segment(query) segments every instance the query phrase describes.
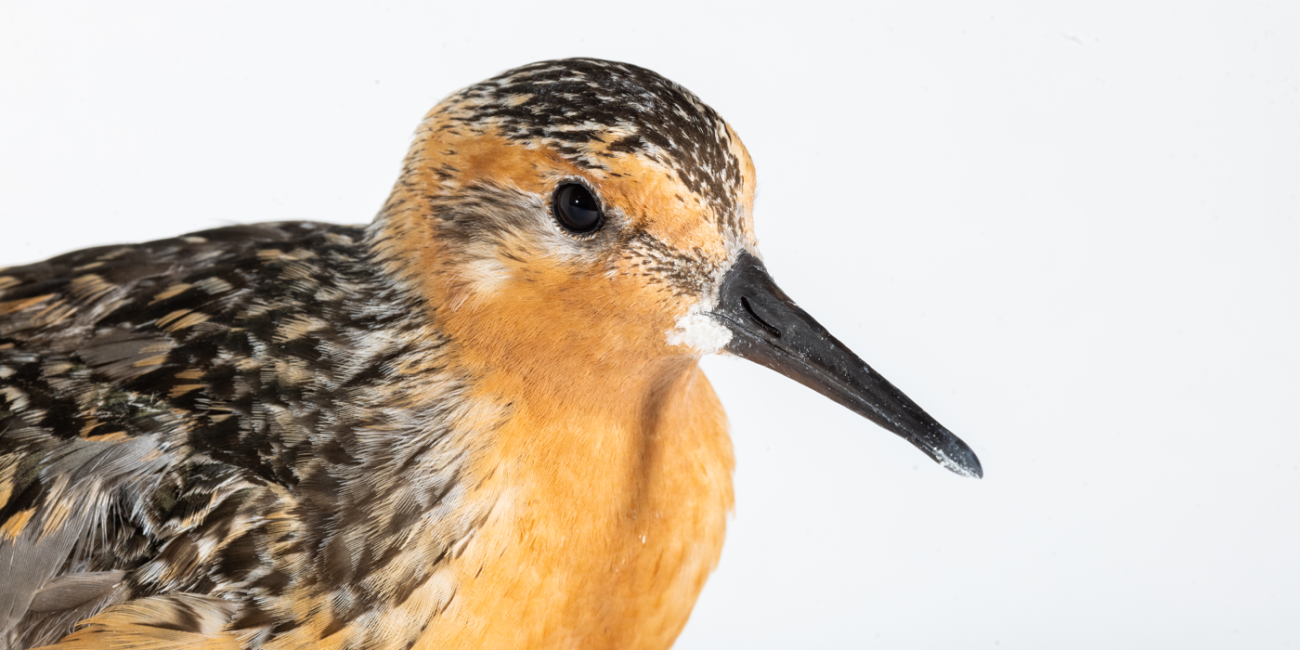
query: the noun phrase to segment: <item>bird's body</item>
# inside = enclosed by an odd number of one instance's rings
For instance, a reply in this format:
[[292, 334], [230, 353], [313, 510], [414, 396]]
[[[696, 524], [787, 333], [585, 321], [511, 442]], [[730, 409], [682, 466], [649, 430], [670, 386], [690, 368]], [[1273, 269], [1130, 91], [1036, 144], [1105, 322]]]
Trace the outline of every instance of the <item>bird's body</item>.
[[[634, 66], [590, 59], [528, 65], [453, 95], [425, 118], [390, 200], [369, 227], [284, 223], [231, 227], [145, 244], [92, 249], [0, 273], [0, 647], [261, 649], [668, 648], [679, 632], [720, 552], [731, 495], [732, 454], [722, 408], [696, 362], [732, 343], [725, 279], [753, 266], [753, 167], [738, 138], [713, 111], [675, 84]], [[574, 186], [599, 198], [600, 221], [588, 232], [549, 197]], [[771, 334], [774, 320], [752, 292], [743, 307]]]

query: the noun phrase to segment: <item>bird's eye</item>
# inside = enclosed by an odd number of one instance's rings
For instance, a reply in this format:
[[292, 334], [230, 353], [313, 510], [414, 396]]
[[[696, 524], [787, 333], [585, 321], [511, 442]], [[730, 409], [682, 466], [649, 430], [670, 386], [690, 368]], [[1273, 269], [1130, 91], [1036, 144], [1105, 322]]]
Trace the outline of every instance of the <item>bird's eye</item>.
[[577, 183], [561, 184], [556, 190], [553, 199], [553, 206], [556, 219], [566, 230], [576, 234], [590, 234], [600, 228], [604, 220], [603, 215], [595, 198], [587, 188]]

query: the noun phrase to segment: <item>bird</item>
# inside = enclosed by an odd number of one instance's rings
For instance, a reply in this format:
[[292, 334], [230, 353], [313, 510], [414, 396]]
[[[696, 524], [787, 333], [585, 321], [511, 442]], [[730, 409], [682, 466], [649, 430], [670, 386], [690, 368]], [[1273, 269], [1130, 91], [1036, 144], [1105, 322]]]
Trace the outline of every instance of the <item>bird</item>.
[[780, 372], [891, 431], [958, 475], [983, 476], [975, 453], [834, 337], [778, 287], [761, 259], [754, 230], [755, 165], [735, 131], [695, 94], [645, 67], [597, 59], [575, 58], [530, 63], [464, 88], [435, 106], [421, 121], [390, 196], [367, 226], [280, 222], [229, 226], [146, 243], [92, 247], [0, 273], [0, 649], [407, 650], [485, 648], [668, 648], [675, 642], [720, 554], [732, 500], [733, 451], [724, 410], [698, 363], [706, 354], [730, 354]]

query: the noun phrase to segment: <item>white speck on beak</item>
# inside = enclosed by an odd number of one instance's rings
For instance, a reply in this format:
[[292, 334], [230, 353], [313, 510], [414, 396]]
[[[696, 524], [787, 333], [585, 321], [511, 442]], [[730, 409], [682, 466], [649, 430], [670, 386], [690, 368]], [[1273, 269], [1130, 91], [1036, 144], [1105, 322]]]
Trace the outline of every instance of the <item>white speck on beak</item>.
[[938, 461], [945, 468], [961, 476], [969, 478], [977, 478], [976, 474], [970, 471], [960, 464], [950, 458], [940, 450], [936, 450], [937, 455], [939, 456]]

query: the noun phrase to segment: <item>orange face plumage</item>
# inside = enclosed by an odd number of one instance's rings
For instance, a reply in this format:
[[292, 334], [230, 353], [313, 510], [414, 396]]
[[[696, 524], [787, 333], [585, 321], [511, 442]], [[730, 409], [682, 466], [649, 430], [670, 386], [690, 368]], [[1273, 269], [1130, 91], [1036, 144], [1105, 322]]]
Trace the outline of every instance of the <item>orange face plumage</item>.
[[[707, 309], [715, 299], [722, 274], [743, 250], [754, 250], [752, 211], [755, 184], [753, 164], [738, 137], [711, 110], [704, 114], [717, 136], [712, 157], [721, 168], [703, 184], [704, 171], [679, 163], [686, 154], [652, 146], [630, 147], [634, 126], [590, 122], [585, 130], [511, 130], [512, 120], [492, 111], [501, 108], [470, 88], [440, 104], [426, 118], [384, 215], [384, 240], [394, 257], [413, 262], [401, 266], [435, 304], [452, 306], [444, 321], [469, 339], [481, 337], [500, 342], [500, 335], [485, 331], [496, 325], [537, 331], [544, 339], [528, 343], [535, 350], [554, 342], [566, 347], [555, 354], [609, 360], [616, 348], [628, 354], [656, 356], [695, 355], [717, 352], [727, 335], [722, 330], [691, 332], [689, 316]], [[559, 191], [581, 192], [601, 213], [597, 227], [583, 233], [566, 226], [557, 211]], [[516, 90], [498, 90], [504, 104], [543, 120]], [[691, 96], [680, 93], [694, 111], [708, 110]]]

